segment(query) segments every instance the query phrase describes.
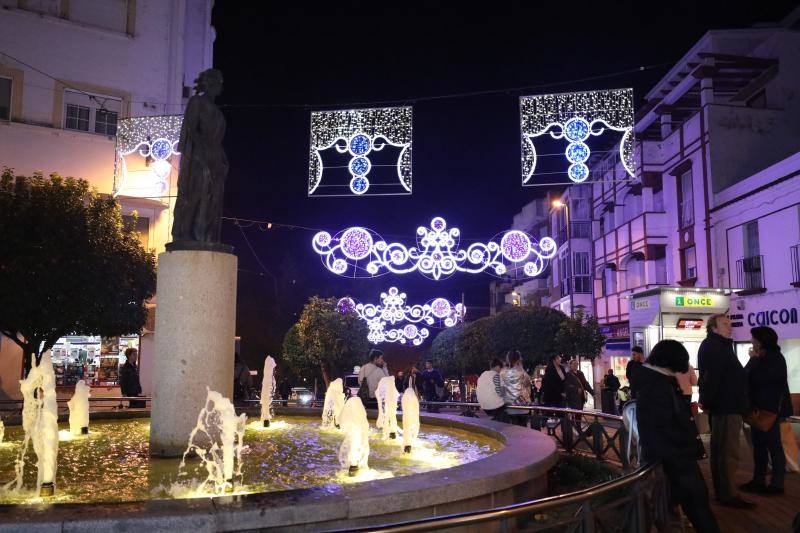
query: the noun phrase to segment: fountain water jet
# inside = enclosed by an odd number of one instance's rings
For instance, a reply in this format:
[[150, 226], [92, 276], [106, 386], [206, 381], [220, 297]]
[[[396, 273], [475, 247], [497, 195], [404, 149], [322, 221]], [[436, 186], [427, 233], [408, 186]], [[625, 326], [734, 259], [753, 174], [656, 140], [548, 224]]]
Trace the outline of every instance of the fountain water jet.
[[267, 356], [265, 360], [262, 382], [261, 395], [260, 401], [261, 405], [261, 419], [263, 422], [263, 427], [269, 427], [272, 415], [271, 410], [271, 405], [275, 390], [275, 382], [274, 371], [276, 366], [276, 362], [271, 356]]
[[407, 388], [401, 399], [402, 415], [403, 437], [404, 453], [411, 453], [412, 446], [416, 444], [420, 429], [420, 420], [419, 415], [420, 407], [418, 398], [413, 388]]
[[[202, 486], [211, 485], [214, 493], [233, 492], [234, 477], [241, 478], [242, 463], [241, 459], [242, 445], [247, 419], [246, 414], [236, 415], [234, 407], [230, 400], [218, 393], [207, 388], [207, 397], [203, 408], [198, 416], [196, 425], [189, 436], [189, 443], [180, 463], [179, 473], [184, 470], [186, 458], [194, 451], [204, 463], [208, 475]], [[198, 436], [204, 436], [208, 443], [203, 443], [198, 440]]]
[[343, 382], [341, 378], [337, 378], [330, 383], [326, 392], [324, 402], [322, 413], [322, 419], [321, 428], [326, 429], [333, 427], [340, 428], [339, 418], [345, 403], [345, 399], [343, 386]]
[[58, 432], [57, 397], [55, 386], [55, 375], [50, 353], [45, 351], [39, 364], [34, 360], [27, 377], [20, 381], [20, 388], [23, 398], [22, 422], [24, 434], [23, 444], [15, 464], [16, 478], [3, 488], [8, 490], [12, 485], [17, 493], [22, 487], [26, 453], [31, 440], [37, 459], [37, 491], [41, 497], [54, 495], [54, 484], [57, 466], [58, 444], [59, 439]]
[[4, 436], [5, 426], [4, 428], [4, 424], [1, 419], [0, 422], [0, 443], [2, 443]]
[[79, 380], [75, 386], [75, 391], [72, 397], [67, 403], [69, 410], [69, 420], [70, 430], [73, 435], [88, 434], [89, 430], [89, 405], [90, 389], [86, 384], [84, 380]]
[[397, 415], [399, 393], [396, 388], [394, 376], [386, 376], [380, 380], [375, 393], [378, 405], [378, 417], [376, 421], [376, 427], [383, 429], [383, 439], [395, 439], [398, 430]]
[[370, 451], [369, 440], [369, 424], [366, 411], [360, 397], [351, 397], [345, 403], [339, 419], [340, 426], [345, 436], [339, 450], [339, 460], [342, 467], [348, 470], [348, 475], [355, 476], [360, 468], [368, 469], [368, 460]]

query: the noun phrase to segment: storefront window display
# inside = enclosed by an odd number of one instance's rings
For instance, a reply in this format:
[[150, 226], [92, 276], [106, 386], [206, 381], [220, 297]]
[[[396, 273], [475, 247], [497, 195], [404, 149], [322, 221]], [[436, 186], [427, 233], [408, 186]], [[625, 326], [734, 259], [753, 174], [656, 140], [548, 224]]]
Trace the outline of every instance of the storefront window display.
[[70, 336], [59, 339], [53, 347], [51, 353], [56, 375], [56, 386], [74, 386], [80, 379], [93, 386], [112, 386], [117, 384], [118, 380], [119, 366], [125, 363], [124, 351], [130, 347], [139, 349], [139, 335], [117, 337], [83, 336]]

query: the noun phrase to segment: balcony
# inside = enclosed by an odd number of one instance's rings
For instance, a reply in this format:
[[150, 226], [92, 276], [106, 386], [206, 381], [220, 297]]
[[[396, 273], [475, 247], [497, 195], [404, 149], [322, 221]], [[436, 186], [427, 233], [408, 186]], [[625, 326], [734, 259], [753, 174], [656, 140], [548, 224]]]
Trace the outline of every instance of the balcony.
[[[591, 221], [576, 221], [570, 223], [570, 230], [569, 239], [587, 239], [591, 238]], [[566, 228], [563, 227], [558, 230], [556, 239], [559, 246], [563, 244], [567, 241], [567, 235]]]
[[765, 291], [764, 266], [763, 255], [758, 255], [740, 259], [736, 261], [738, 287], [742, 288], [747, 293], [756, 293]]
[[792, 281], [791, 285], [795, 287], [800, 287], [800, 244], [790, 247], [790, 254], [792, 269]]
[[[574, 276], [572, 279], [575, 294], [592, 294], [592, 277], [587, 275], [588, 276]], [[564, 279], [559, 283], [560, 297], [565, 297], [569, 295], [570, 291], [569, 279]]]

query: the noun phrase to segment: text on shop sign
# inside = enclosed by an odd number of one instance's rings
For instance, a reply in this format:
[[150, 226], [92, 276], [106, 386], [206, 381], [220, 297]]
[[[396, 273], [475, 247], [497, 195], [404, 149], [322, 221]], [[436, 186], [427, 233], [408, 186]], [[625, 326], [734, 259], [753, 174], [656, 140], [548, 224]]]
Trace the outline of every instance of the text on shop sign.
[[777, 309], [756, 312], [748, 313], [747, 317], [748, 323], [751, 327], [758, 326], [765, 326], [783, 324], [794, 324], [798, 323], [798, 313], [796, 308], [787, 309], [787, 308]]
[[675, 296], [675, 307], [713, 307], [714, 303], [713, 298], [706, 296], [702, 297], [698, 296]]

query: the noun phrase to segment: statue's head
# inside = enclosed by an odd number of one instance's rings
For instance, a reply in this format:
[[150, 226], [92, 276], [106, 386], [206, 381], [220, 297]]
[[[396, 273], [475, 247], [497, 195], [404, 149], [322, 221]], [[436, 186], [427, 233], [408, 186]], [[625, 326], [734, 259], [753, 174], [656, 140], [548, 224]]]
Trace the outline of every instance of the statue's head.
[[211, 97], [212, 99], [219, 95], [222, 91], [223, 83], [223, 79], [221, 71], [211, 68], [200, 73], [195, 81], [197, 92], [203, 94], [203, 93]]

